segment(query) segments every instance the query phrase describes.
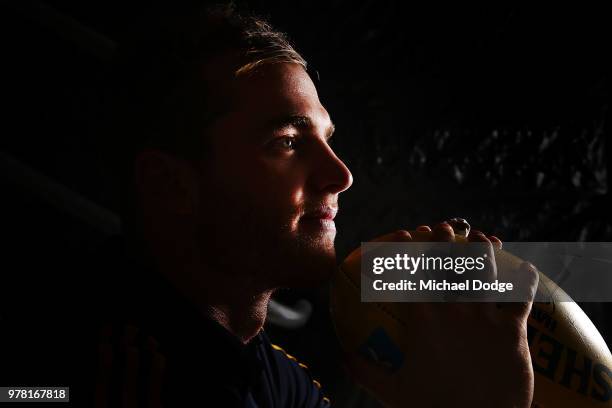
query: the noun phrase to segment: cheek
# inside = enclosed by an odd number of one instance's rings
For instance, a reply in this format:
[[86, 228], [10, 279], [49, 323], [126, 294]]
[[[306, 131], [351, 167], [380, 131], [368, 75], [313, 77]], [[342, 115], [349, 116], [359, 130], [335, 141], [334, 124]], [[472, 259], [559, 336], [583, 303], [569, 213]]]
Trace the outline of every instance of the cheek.
[[244, 181], [246, 189], [254, 196], [258, 197], [264, 202], [276, 202], [282, 205], [297, 205], [303, 201], [304, 182], [303, 171], [299, 166], [292, 164], [276, 160], [263, 159], [254, 160], [249, 167], [248, 172], [245, 168], [245, 173]]
[[248, 210], [254, 214], [275, 212], [284, 218], [289, 214], [294, 214], [304, 200], [304, 172], [295, 161], [272, 159], [245, 154], [237, 154], [219, 159], [215, 163], [213, 188], [209, 190], [211, 194], [205, 194], [205, 201], [208, 195], [216, 197], [218, 205], [227, 206], [235, 211]]

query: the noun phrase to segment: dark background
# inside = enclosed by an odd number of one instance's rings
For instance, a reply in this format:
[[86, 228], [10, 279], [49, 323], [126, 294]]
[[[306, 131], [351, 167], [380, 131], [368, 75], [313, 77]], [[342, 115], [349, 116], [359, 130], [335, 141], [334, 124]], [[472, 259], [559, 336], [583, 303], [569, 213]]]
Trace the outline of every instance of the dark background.
[[[398, 2], [336, 0], [328, 2], [238, 2], [242, 6], [269, 17], [274, 26], [288, 33], [309, 63], [311, 75], [317, 76], [320, 95], [337, 127], [333, 146], [352, 171], [356, 182], [341, 198], [337, 245], [340, 258], [372, 236], [400, 228], [409, 229], [458, 215], [467, 218], [474, 227], [510, 241], [611, 241], [612, 231], [610, 209], [610, 97], [609, 24], [605, 9], [563, 6], [423, 7]], [[72, 213], [54, 191], [42, 191], [39, 183], [11, 160], [18, 161], [104, 207], [115, 210], [104, 176], [96, 165], [95, 129], [100, 125], [100, 89], [113, 42], [147, 10], [145, 2], [63, 1], [32, 2], [13, 0], [0, 5], [2, 129], [0, 167], [3, 276], [2, 299], [3, 314], [33, 309], [41, 312], [36, 296], [46, 288], [40, 283], [61, 272], [73, 253], [86, 253], [106, 237], [96, 226], [105, 214], [86, 222]], [[323, 290], [315, 293], [280, 293], [279, 298], [290, 303], [303, 296], [314, 302], [314, 316], [305, 328], [292, 331], [270, 326], [274, 340], [308, 363], [339, 406], [368, 406], [362, 393], [354, 390], [339, 367]], [[610, 345], [612, 334], [612, 315], [609, 304], [582, 304]]]

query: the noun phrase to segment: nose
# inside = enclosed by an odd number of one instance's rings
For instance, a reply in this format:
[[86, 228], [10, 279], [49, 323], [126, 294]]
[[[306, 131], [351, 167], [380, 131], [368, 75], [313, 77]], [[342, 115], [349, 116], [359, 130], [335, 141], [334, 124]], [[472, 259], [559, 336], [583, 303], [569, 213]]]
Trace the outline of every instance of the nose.
[[331, 194], [337, 194], [346, 190], [353, 184], [353, 176], [348, 168], [327, 143], [322, 142], [320, 152], [314, 157], [313, 164], [313, 170], [311, 180], [314, 188], [321, 192]]

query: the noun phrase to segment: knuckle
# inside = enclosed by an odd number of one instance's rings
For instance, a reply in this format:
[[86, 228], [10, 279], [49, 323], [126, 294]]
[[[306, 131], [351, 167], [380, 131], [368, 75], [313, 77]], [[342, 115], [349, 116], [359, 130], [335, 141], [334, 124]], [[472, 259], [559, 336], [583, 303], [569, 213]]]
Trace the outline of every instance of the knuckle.
[[532, 287], [537, 287], [537, 286], [539, 282], [539, 274], [536, 268], [531, 264], [527, 262], [524, 262], [521, 266], [521, 268], [524, 274], [524, 277], [530, 285]]
[[394, 234], [400, 238], [407, 239], [411, 239], [411, 233], [406, 230], [401, 229], [394, 232], [396, 233]]

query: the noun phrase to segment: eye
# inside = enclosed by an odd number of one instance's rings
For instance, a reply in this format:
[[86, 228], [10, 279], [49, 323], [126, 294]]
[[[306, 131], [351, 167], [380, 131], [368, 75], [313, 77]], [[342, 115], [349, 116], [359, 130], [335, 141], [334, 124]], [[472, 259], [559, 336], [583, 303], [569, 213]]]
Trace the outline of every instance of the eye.
[[285, 136], [283, 137], [277, 138], [275, 141], [275, 145], [280, 148], [284, 150], [295, 150], [297, 143], [297, 141], [295, 137], [291, 136]]

